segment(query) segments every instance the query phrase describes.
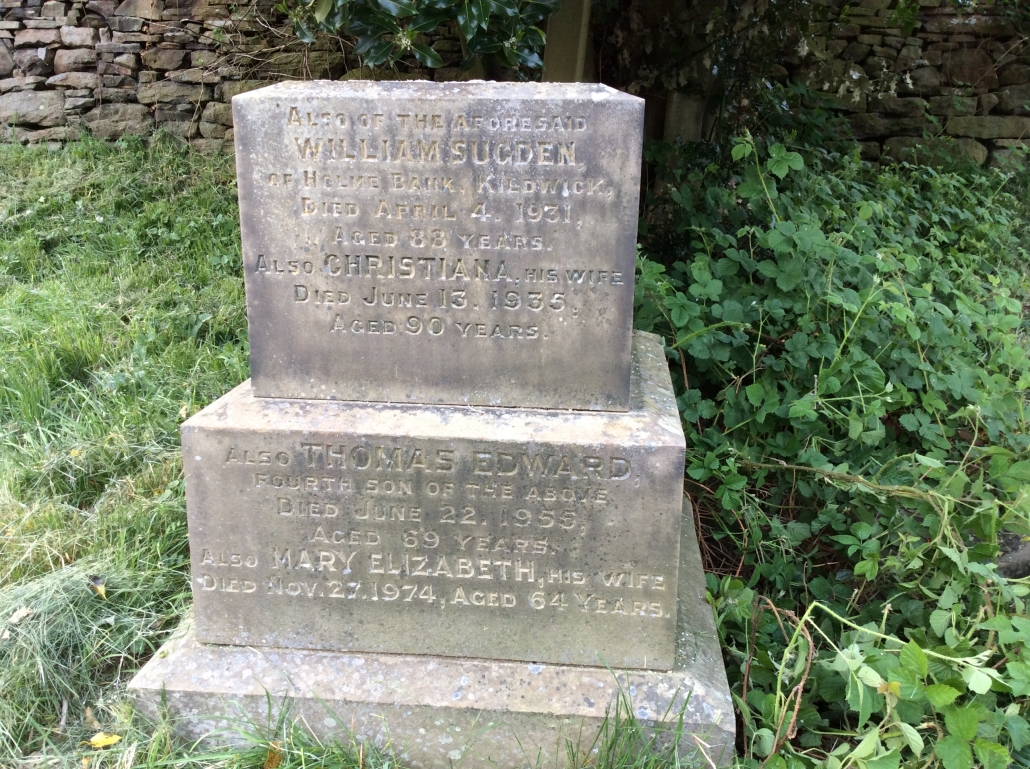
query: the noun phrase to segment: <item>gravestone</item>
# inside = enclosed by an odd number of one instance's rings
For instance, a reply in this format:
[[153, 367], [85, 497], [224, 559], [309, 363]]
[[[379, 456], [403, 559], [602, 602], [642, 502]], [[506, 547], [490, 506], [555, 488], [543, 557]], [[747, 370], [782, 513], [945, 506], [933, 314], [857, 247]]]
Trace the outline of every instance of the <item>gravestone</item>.
[[278, 86], [238, 96], [233, 101], [254, 393], [258, 396], [577, 409], [626, 410], [629, 387], [629, 359], [643, 108], [640, 100], [605, 87], [486, 83], [426, 84], [412, 81], [400, 83], [352, 82], [345, 92], [335, 83]]
[[588, 745], [619, 692], [631, 700], [634, 715], [660, 731], [683, 717], [682, 746], [728, 762], [735, 736], [732, 709], [691, 519], [683, 500], [684, 439], [661, 340], [631, 331], [636, 208], [639, 184], [642, 101], [599, 85], [316, 83], [278, 85], [233, 98], [252, 367], [251, 378], [187, 421], [181, 428], [195, 616], [129, 684], [143, 710], [170, 709], [191, 738], [243, 718], [274, 719], [284, 706], [316, 734], [375, 740], [412, 766], [562, 764], [567, 741]]

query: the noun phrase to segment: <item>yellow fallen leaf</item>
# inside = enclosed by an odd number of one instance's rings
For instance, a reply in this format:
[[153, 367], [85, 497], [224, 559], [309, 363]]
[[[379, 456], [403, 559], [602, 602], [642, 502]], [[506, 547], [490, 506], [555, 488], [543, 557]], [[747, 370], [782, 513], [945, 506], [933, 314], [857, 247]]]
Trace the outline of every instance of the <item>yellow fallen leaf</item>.
[[265, 762], [263, 764], [263, 769], [277, 769], [281, 763], [284, 756], [282, 751], [280, 742], [272, 742], [269, 747]]
[[103, 732], [99, 732], [90, 738], [89, 743], [93, 748], [104, 748], [115, 744], [121, 740], [121, 736], [110, 734]]

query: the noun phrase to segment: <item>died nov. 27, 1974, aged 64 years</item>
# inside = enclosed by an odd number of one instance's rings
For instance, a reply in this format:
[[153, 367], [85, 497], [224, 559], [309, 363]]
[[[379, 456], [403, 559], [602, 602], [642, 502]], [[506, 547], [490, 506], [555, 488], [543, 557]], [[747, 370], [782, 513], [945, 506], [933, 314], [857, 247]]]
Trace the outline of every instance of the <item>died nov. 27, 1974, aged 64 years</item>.
[[316, 83], [301, 87], [285, 84], [234, 98], [240, 194], [254, 388], [258, 395], [333, 399], [626, 410], [640, 155], [641, 101], [599, 85], [573, 92], [565, 85], [363, 83], [345, 91]]

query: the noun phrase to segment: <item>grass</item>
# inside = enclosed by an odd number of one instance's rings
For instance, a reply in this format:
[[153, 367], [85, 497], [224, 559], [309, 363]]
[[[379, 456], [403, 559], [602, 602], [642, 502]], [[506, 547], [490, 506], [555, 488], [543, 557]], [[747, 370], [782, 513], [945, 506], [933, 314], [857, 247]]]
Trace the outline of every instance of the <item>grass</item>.
[[[247, 377], [249, 369], [234, 173], [231, 157], [202, 158], [168, 137], [151, 143], [82, 141], [57, 149], [0, 145], [0, 736], [0, 767], [266, 767], [324, 767], [377, 769], [395, 765], [390, 755], [353, 744], [322, 744], [284, 722], [262, 731], [242, 725], [246, 748], [211, 753], [174, 740], [170, 723], [143, 722], [124, 699], [124, 685], [174, 628], [189, 605], [188, 552], [178, 431], [181, 421]], [[675, 753], [652, 742], [629, 708], [616, 708], [592, 748], [569, 756], [570, 766], [651, 767], [680, 765]], [[100, 730], [122, 737], [110, 748], [93, 749], [87, 741]]]
[[[188, 553], [177, 427], [185, 418], [247, 376], [248, 356], [232, 164], [229, 158], [202, 158], [165, 139], [151, 145], [81, 142], [56, 150], [5, 145], [0, 152], [0, 373], [0, 765], [34, 755], [75, 756], [83, 736], [125, 720], [119, 705], [121, 686], [172, 629], [188, 604]], [[136, 753], [149, 755], [164, 738], [158, 729]]]

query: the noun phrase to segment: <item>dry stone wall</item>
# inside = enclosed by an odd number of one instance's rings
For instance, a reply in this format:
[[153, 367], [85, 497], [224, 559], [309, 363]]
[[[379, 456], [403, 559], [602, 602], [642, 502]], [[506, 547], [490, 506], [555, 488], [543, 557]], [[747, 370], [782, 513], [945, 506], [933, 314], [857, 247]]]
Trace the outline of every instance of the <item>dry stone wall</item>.
[[[158, 125], [213, 152], [232, 143], [230, 100], [234, 95], [282, 79], [339, 78], [356, 72], [359, 62], [334, 40], [307, 47], [297, 43], [270, 0], [75, 0], [0, 0], [0, 140], [36, 141], [75, 138], [84, 128], [104, 138], [151, 133]], [[1024, 31], [1011, 16], [1012, 5], [999, 6], [985, 0], [973, 5], [944, 0], [922, 0], [912, 28], [903, 30], [896, 0], [852, 0], [838, 20], [806, 38], [783, 60], [789, 75], [833, 96], [846, 113], [867, 158], [875, 160], [964, 152], [977, 163], [1003, 164], [1015, 160], [1030, 142], [1030, 51]], [[436, 80], [457, 78], [461, 47], [454, 32], [445, 30], [433, 45], [453, 62], [433, 73]]]
[[[231, 149], [232, 131], [231, 98], [239, 93], [286, 79], [339, 78], [359, 67], [356, 57], [345, 54], [337, 39], [306, 47], [292, 37], [285, 19], [274, 10], [272, 0], [256, 0], [240, 3], [217, 0], [0, 0], [0, 141], [50, 141], [76, 138], [85, 129], [102, 138], [149, 134], [159, 126], [208, 150]], [[455, 40], [434, 43], [460, 60], [460, 44]], [[437, 72], [439, 78], [457, 76], [457, 61]]]
[[818, 34], [802, 42], [788, 63], [792, 76], [815, 89], [832, 94], [844, 110], [867, 159], [904, 159], [920, 153], [924, 159], [964, 151], [974, 162], [1002, 165], [1015, 161], [1030, 142], [1030, 46], [1011, 5], [996, 5], [991, 2], [958, 5], [950, 0], [919, 0], [919, 14], [910, 30], [902, 30], [896, 0], [861, 0], [852, 3], [840, 19]]

